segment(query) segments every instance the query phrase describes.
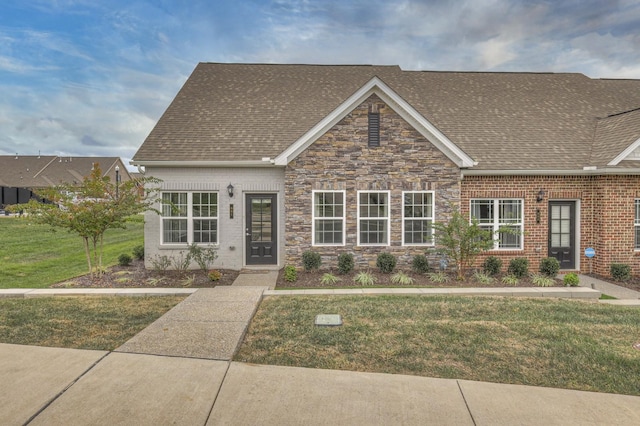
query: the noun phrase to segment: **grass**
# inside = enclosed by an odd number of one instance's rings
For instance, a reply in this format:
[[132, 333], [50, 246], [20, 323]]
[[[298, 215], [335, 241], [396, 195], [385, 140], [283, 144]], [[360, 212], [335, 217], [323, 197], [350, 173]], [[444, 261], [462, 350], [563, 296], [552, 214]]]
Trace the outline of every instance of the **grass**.
[[[403, 374], [563, 388], [636, 395], [640, 395], [640, 351], [633, 349], [632, 345], [640, 340], [640, 309], [576, 301], [499, 298], [471, 298], [447, 296], [422, 297], [408, 296], [322, 296], [280, 297], [265, 298], [251, 324], [244, 342], [234, 360], [252, 363]], [[317, 327], [313, 325], [315, 314], [342, 314], [344, 323], [342, 327]]]
[[185, 298], [184, 297], [164, 296], [162, 297], [54, 297], [21, 299], [23, 298], [10, 298], [0, 299], [0, 342], [16, 344], [98, 350], [114, 350]]
[[[8, 217], [0, 219], [0, 233], [2, 240], [0, 247], [0, 288], [45, 288], [52, 284], [88, 273], [82, 238], [63, 230], [52, 231], [51, 226], [34, 224], [27, 218]], [[103, 266], [116, 265], [118, 256], [123, 253], [131, 253], [135, 246], [143, 244], [143, 226], [142, 217], [136, 217], [135, 220], [129, 221], [126, 229], [112, 229], [105, 232]]]

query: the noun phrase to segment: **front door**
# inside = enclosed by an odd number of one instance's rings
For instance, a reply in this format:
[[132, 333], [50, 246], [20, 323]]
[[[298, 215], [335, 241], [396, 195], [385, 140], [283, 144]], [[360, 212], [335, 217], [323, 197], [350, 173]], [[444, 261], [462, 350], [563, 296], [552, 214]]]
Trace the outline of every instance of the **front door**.
[[575, 269], [576, 238], [575, 237], [575, 217], [576, 203], [573, 201], [551, 201], [549, 204], [549, 227], [548, 250], [549, 256], [557, 259], [560, 264], [560, 269]]
[[246, 194], [246, 265], [273, 265], [277, 264], [277, 198], [276, 194]]

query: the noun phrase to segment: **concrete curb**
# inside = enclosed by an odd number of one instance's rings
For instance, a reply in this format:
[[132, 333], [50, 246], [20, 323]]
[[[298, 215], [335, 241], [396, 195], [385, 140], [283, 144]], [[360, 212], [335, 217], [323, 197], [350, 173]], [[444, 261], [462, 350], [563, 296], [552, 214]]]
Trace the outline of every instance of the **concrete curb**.
[[0, 289], [0, 298], [30, 298], [41, 297], [64, 296], [174, 296], [183, 295], [187, 296], [196, 292], [198, 288], [84, 288], [62, 289], [46, 288], [44, 289]]

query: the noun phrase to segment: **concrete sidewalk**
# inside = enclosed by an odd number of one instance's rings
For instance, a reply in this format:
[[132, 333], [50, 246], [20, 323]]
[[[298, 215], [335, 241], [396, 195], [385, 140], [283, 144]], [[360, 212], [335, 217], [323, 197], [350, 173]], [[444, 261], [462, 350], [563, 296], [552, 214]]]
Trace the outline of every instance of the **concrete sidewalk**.
[[640, 397], [545, 388], [399, 375], [256, 365], [216, 360], [124, 353], [36, 347], [0, 344], [0, 391], [0, 425], [153, 425], [166, 424], [189, 425], [336, 425], [387, 425], [391, 424], [414, 425], [529, 425], [640, 424]]

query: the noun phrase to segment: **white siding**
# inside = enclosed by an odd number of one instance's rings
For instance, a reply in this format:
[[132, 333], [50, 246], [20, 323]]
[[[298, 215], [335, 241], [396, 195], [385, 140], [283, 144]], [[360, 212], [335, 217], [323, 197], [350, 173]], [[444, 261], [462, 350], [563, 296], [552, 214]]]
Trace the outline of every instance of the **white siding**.
[[[167, 191], [219, 191], [219, 243], [218, 258], [215, 263], [216, 268], [240, 270], [245, 266], [245, 217], [244, 194], [249, 193], [278, 193], [278, 268], [282, 267], [284, 261], [285, 225], [284, 196], [284, 168], [156, 168], [148, 167], [145, 176], [152, 176], [162, 180], [160, 188]], [[160, 219], [156, 212], [147, 212], [145, 218], [145, 263], [147, 268], [153, 268], [150, 259], [160, 255], [173, 256], [177, 251], [172, 248], [160, 246]], [[229, 198], [226, 187], [231, 183], [234, 187], [234, 197]], [[234, 204], [234, 218], [230, 218], [230, 204]]]

